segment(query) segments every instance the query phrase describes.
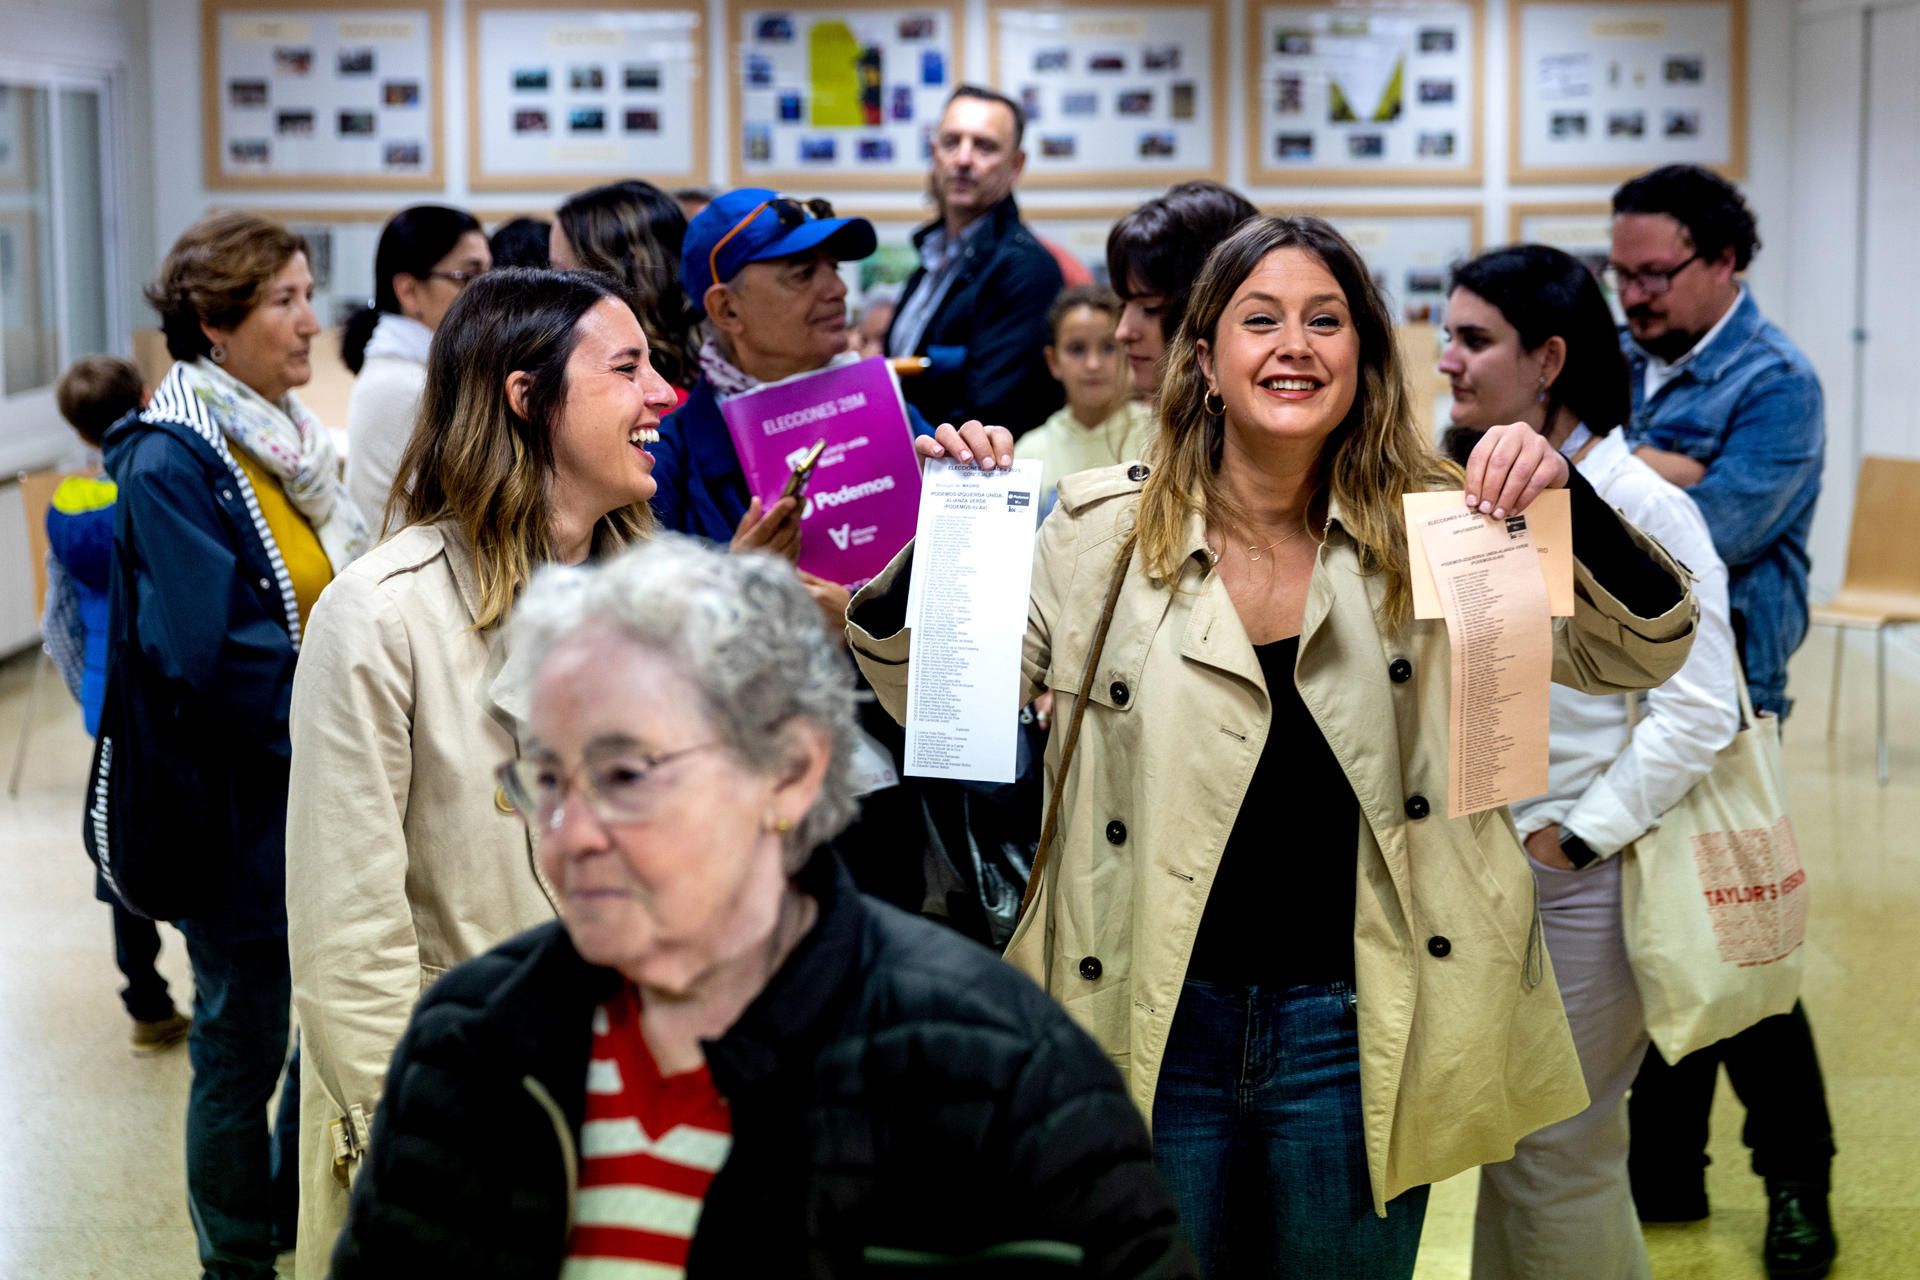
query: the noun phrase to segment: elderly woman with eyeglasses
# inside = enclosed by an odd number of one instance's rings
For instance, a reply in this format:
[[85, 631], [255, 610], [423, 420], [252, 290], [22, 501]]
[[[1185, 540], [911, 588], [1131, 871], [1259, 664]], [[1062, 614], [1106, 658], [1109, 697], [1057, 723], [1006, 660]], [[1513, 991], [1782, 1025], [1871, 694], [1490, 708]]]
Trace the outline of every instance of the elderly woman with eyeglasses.
[[333, 1275], [456, 1274], [467, 1278], [607, 1274], [620, 1263], [663, 1277], [857, 1276], [942, 1265], [945, 1274], [1195, 1275], [1120, 1077], [1048, 997], [983, 948], [861, 896], [824, 843], [852, 817], [852, 673], [790, 568], [769, 556], [731, 556], [688, 539], [662, 536], [596, 569], [543, 570], [516, 611], [508, 645], [533, 673], [530, 725], [501, 782], [531, 827], [563, 917], [454, 970], [426, 993], [395, 1056]]

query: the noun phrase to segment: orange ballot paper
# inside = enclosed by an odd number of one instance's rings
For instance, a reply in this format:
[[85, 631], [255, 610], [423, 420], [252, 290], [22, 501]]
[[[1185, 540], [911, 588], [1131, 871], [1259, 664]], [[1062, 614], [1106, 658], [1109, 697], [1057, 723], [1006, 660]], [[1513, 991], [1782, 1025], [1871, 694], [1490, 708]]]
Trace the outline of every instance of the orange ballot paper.
[[[1571, 616], [1574, 612], [1573, 567], [1570, 496], [1565, 489], [1551, 489], [1540, 494], [1525, 512], [1526, 522], [1545, 575], [1551, 616]], [[1464, 491], [1404, 493], [1403, 508], [1407, 526], [1415, 618], [1438, 619], [1445, 615], [1415, 522], [1423, 517], [1466, 510]]]
[[1449, 816], [1456, 818], [1541, 794], [1547, 790], [1549, 759], [1549, 688], [1552, 666], [1552, 625], [1542, 561], [1529, 529], [1532, 511], [1498, 520], [1467, 510], [1462, 495], [1448, 512], [1419, 516], [1416, 523], [1448, 630], [1451, 649], [1451, 695], [1449, 749]]

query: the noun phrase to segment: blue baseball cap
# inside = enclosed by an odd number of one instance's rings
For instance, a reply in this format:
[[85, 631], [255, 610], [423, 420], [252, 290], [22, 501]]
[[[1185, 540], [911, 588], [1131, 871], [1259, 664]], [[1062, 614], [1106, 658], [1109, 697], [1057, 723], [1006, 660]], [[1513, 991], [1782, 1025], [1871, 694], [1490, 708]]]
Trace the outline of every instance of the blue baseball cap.
[[705, 292], [716, 281], [724, 283], [749, 263], [786, 257], [820, 249], [840, 261], [856, 261], [870, 256], [877, 249], [877, 236], [871, 223], [864, 218], [821, 216], [807, 202], [793, 199], [767, 188], [743, 188], [722, 193], [690, 221], [683, 243], [681, 282], [696, 313], [702, 311]]

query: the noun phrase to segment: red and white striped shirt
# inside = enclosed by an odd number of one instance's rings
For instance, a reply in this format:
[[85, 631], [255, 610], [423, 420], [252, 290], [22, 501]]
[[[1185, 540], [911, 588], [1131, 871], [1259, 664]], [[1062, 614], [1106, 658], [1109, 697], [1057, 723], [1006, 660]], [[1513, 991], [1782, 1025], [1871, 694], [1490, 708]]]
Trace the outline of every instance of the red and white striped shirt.
[[594, 1012], [585, 1119], [581, 1140], [581, 1184], [563, 1280], [675, 1280], [684, 1276], [687, 1256], [709, 1186], [731, 1146], [730, 1114], [705, 1065], [686, 1073], [663, 1077], [640, 1031], [638, 993], [630, 986]]

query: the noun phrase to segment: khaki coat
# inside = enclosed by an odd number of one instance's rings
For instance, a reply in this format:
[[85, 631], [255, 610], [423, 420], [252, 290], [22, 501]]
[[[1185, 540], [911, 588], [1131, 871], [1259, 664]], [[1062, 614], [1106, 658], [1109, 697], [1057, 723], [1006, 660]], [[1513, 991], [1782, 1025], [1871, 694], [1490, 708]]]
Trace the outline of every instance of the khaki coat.
[[472, 556], [456, 526], [410, 526], [353, 563], [329, 585], [312, 611], [294, 681], [291, 718], [292, 766], [287, 839], [287, 902], [293, 995], [302, 1044], [298, 1273], [322, 1277], [349, 1204], [345, 1177], [357, 1158], [336, 1169], [336, 1133], [364, 1146], [389, 1062], [419, 996], [443, 971], [555, 916], [554, 900], [539, 875], [527, 827], [507, 809], [493, 774], [499, 763], [517, 756], [525, 682], [507, 671], [500, 629], [473, 630], [479, 594]]
[[[1517, 1138], [1582, 1110], [1587, 1100], [1578, 1061], [1538, 929], [1534, 877], [1505, 809], [1448, 819], [1449, 642], [1443, 621], [1417, 621], [1390, 633], [1376, 621], [1384, 580], [1364, 574], [1336, 505], [1310, 581], [1295, 676], [1302, 697], [1345, 772], [1360, 805], [1354, 940], [1365, 1142], [1376, 1210], [1404, 1190], [1512, 1156]], [[1151, 580], [1135, 558], [1120, 594], [1062, 799], [1058, 837], [1033, 903], [1009, 945], [1007, 958], [1057, 997], [1128, 1078], [1133, 1100], [1149, 1119], [1168, 1034], [1207, 897], [1268, 733], [1272, 711], [1258, 660], [1207, 553], [1202, 522], [1195, 516], [1178, 590]], [[1120, 547], [1135, 518], [1143, 467], [1115, 466], [1067, 478], [1038, 539], [1023, 660], [1025, 700], [1053, 688], [1056, 724], [1067, 726]], [[1662, 618], [1639, 619], [1577, 565], [1577, 614], [1554, 622], [1554, 680], [1593, 693], [1647, 688], [1679, 669], [1691, 644], [1695, 606], [1690, 592]], [[854, 599], [849, 634], [861, 667], [891, 714], [904, 718], [910, 637], [901, 620], [912, 546]], [[1317, 907], [1312, 901], [1275, 901], [1273, 928]], [[1688, 576], [1654, 541], [1633, 535], [1679, 583]], [[1056, 731], [1047, 750], [1050, 787], [1067, 735]], [[1303, 856], [1276, 832], [1272, 857]]]

